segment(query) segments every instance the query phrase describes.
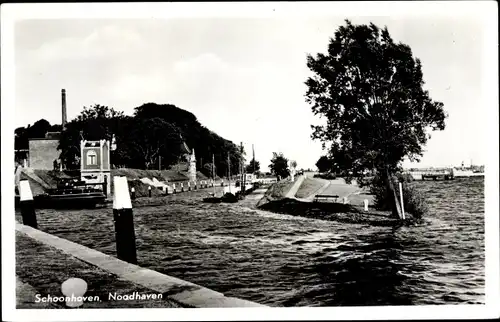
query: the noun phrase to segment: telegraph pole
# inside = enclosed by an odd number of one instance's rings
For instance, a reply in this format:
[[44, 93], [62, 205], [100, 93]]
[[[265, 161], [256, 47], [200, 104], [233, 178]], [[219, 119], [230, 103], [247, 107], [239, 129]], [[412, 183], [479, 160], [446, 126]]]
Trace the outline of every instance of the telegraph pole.
[[240, 154], [241, 152], [240, 159], [240, 164], [241, 182], [241, 192], [244, 192], [245, 190], [245, 182], [244, 163], [244, 159], [243, 154], [244, 150], [243, 146], [243, 142], [241, 142], [240, 145]]
[[256, 163], [255, 159], [255, 155], [254, 144], [252, 144], [252, 152], [253, 162], [252, 160], [253, 164], [253, 175], [255, 175], [255, 163]]
[[229, 191], [231, 194], [231, 178], [230, 163], [230, 156], [228, 151], [227, 161], [228, 165], [228, 171], [229, 187]]

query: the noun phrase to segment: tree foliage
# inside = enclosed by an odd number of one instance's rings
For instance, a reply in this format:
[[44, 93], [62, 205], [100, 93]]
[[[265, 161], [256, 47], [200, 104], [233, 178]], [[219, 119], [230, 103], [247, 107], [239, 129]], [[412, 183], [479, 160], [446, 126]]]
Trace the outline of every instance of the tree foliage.
[[254, 159], [251, 159], [249, 163], [246, 167], [246, 173], [258, 173], [260, 170], [260, 165], [259, 161], [258, 161], [253, 158]]
[[[227, 160], [229, 154], [232, 173], [238, 173], [241, 154], [240, 147], [230, 141], [223, 138], [201, 125], [193, 114], [170, 104], [163, 105], [152, 103], [147, 103], [135, 108], [133, 116], [128, 116], [110, 107], [97, 104], [89, 107], [85, 107], [77, 117], [66, 124], [66, 128], [61, 137], [58, 148], [61, 152], [61, 158], [67, 169], [79, 169], [80, 141], [83, 139], [87, 140], [116, 139], [117, 149], [111, 152], [111, 162], [114, 167], [124, 167], [140, 169], [151, 168], [158, 169], [161, 161], [161, 168], [165, 169], [174, 164], [186, 161], [185, 156], [181, 150], [184, 142], [190, 149], [194, 149], [197, 160], [212, 161], [213, 156], [215, 160], [216, 175], [223, 176], [228, 171]], [[15, 129], [16, 149], [28, 149], [28, 138], [44, 138], [47, 131], [61, 131], [61, 125], [51, 125], [45, 120], [39, 120], [32, 126]]]
[[[312, 126], [313, 131], [312, 138], [322, 141], [324, 148], [328, 145], [330, 158], [335, 160], [343, 174], [349, 179], [362, 177], [363, 171], [375, 169], [383, 175], [390, 191], [395, 196], [391, 178], [404, 158], [418, 161], [423, 153], [423, 147], [429, 138], [428, 130], [444, 130], [446, 114], [441, 102], [433, 101], [423, 87], [424, 83], [421, 60], [414, 58], [410, 47], [402, 43], [396, 43], [391, 37], [387, 28], [381, 29], [373, 24], [365, 25], [354, 25], [347, 19], [345, 25], [339, 27], [329, 44], [327, 54], [318, 53], [314, 58], [311, 54], [307, 58], [307, 65], [314, 75], [307, 79], [306, 101], [312, 105], [313, 114], [326, 117], [326, 126]], [[394, 197], [394, 213], [400, 214], [400, 205]]]
[[324, 172], [331, 170], [331, 160], [326, 156], [321, 156], [315, 164], [318, 169], [318, 171], [323, 173]]
[[275, 175], [280, 179], [287, 178], [290, 174], [290, 172], [288, 164], [288, 159], [284, 157], [283, 153], [279, 153], [273, 152], [273, 158], [271, 159], [271, 163], [269, 166], [271, 173]]
[[28, 125], [27, 127], [22, 127], [16, 128], [14, 132], [15, 136], [15, 149], [17, 150], [24, 149], [28, 149], [28, 144], [29, 139], [34, 138], [45, 138], [47, 132], [55, 132], [60, 131], [61, 127], [60, 125], [51, 125], [48, 121], [44, 119], [40, 119], [32, 125]]
[[[123, 113], [115, 110], [107, 106], [97, 104], [89, 107], [84, 107], [83, 111], [73, 120], [67, 123], [66, 127], [61, 136], [58, 148], [61, 152], [61, 158], [67, 169], [75, 169], [79, 168], [80, 142], [82, 139], [89, 140], [101, 140], [103, 139], [111, 141], [114, 134], [125, 135], [124, 129], [128, 119]], [[114, 161], [114, 152], [111, 157]]]

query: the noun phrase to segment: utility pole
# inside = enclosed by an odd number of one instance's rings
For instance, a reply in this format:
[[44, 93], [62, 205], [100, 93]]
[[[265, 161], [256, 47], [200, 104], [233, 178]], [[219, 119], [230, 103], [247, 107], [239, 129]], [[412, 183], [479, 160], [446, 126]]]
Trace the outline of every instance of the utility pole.
[[253, 162], [252, 160], [253, 164], [253, 174], [255, 177], [255, 162], [256, 164], [255, 155], [254, 144], [252, 144], [252, 154], [253, 160], [252, 158]]
[[244, 150], [243, 146], [243, 142], [241, 142], [240, 145], [240, 154], [241, 152], [240, 159], [240, 164], [241, 182], [241, 192], [244, 192], [245, 190], [245, 182], [244, 163], [244, 159], [243, 154]]
[[228, 151], [227, 161], [228, 167], [228, 171], [229, 187], [229, 191], [231, 194], [231, 179], [230, 162], [230, 156]]
[[215, 170], [214, 155], [213, 153], [212, 164], [212, 174], [213, 182], [214, 194], [214, 198], [216, 193], [215, 186]]

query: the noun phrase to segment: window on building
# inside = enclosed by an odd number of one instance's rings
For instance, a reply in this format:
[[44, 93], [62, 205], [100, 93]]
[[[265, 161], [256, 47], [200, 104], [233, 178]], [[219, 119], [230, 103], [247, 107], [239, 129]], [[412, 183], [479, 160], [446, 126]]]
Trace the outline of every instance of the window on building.
[[87, 152], [87, 165], [97, 165], [97, 156], [96, 152], [91, 150]]

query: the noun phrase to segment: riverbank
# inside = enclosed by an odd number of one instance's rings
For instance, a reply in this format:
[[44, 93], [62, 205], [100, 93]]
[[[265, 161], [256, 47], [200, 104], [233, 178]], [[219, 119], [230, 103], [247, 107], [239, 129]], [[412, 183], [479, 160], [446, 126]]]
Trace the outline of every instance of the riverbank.
[[[365, 212], [364, 207], [364, 201], [368, 199], [369, 205], [373, 204], [374, 197], [368, 193], [366, 189], [360, 188], [356, 183], [348, 184], [342, 179], [326, 180], [326, 179], [307, 177], [308, 178], [300, 177], [294, 182], [284, 181], [271, 186], [263, 199], [257, 204], [259, 209], [279, 214], [283, 214], [330, 221], [335, 221], [343, 223], [364, 224], [378, 226], [398, 226], [404, 224], [411, 224], [415, 222], [412, 216], [408, 214], [404, 222], [399, 219], [391, 217], [389, 212], [377, 211], [371, 206]], [[314, 198], [316, 194], [333, 195], [339, 196], [336, 202], [313, 202]], [[343, 203], [345, 197], [346, 204]]]
[[37, 308], [40, 301], [45, 300], [48, 308], [65, 308], [65, 302], [56, 300], [68, 295], [62, 293], [61, 284], [70, 278], [81, 278], [87, 283], [87, 291], [80, 295], [86, 298], [83, 304], [82, 308], [169, 308], [192, 307], [254, 307], [262, 305], [235, 298], [226, 297], [222, 294], [189, 282], [178, 279], [147, 269], [127, 263], [97, 251], [78, 244], [43, 232], [21, 224], [16, 224], [16, 277], [18, 281], [17, 302], [17, 308]]
[[[184, 194], [161, 197], [161, 205], [138, 205], [133, 208], [139, 266], [170, 276], [203, 286], [225, 295], [272, 306], [424, 305], [449, 304], [484, 304], [484, 182], [466, 179], [443, 182], [414, 182], [429, 202], [430, 212], [421, 224], [397, 228], [358, 223], [347, 224], [334, 220], [321, 220], [242, 207], [238, 204], [208, 204], [201, 202], [201, 198], [189, 198]], [[112, 257], [116, 255], [112, 208], [64, 211], [47, 209], [37, 210], [39, 227], [42, 231], [83, 245]], [[152, 202], [155, 198], [140, 198]]]

